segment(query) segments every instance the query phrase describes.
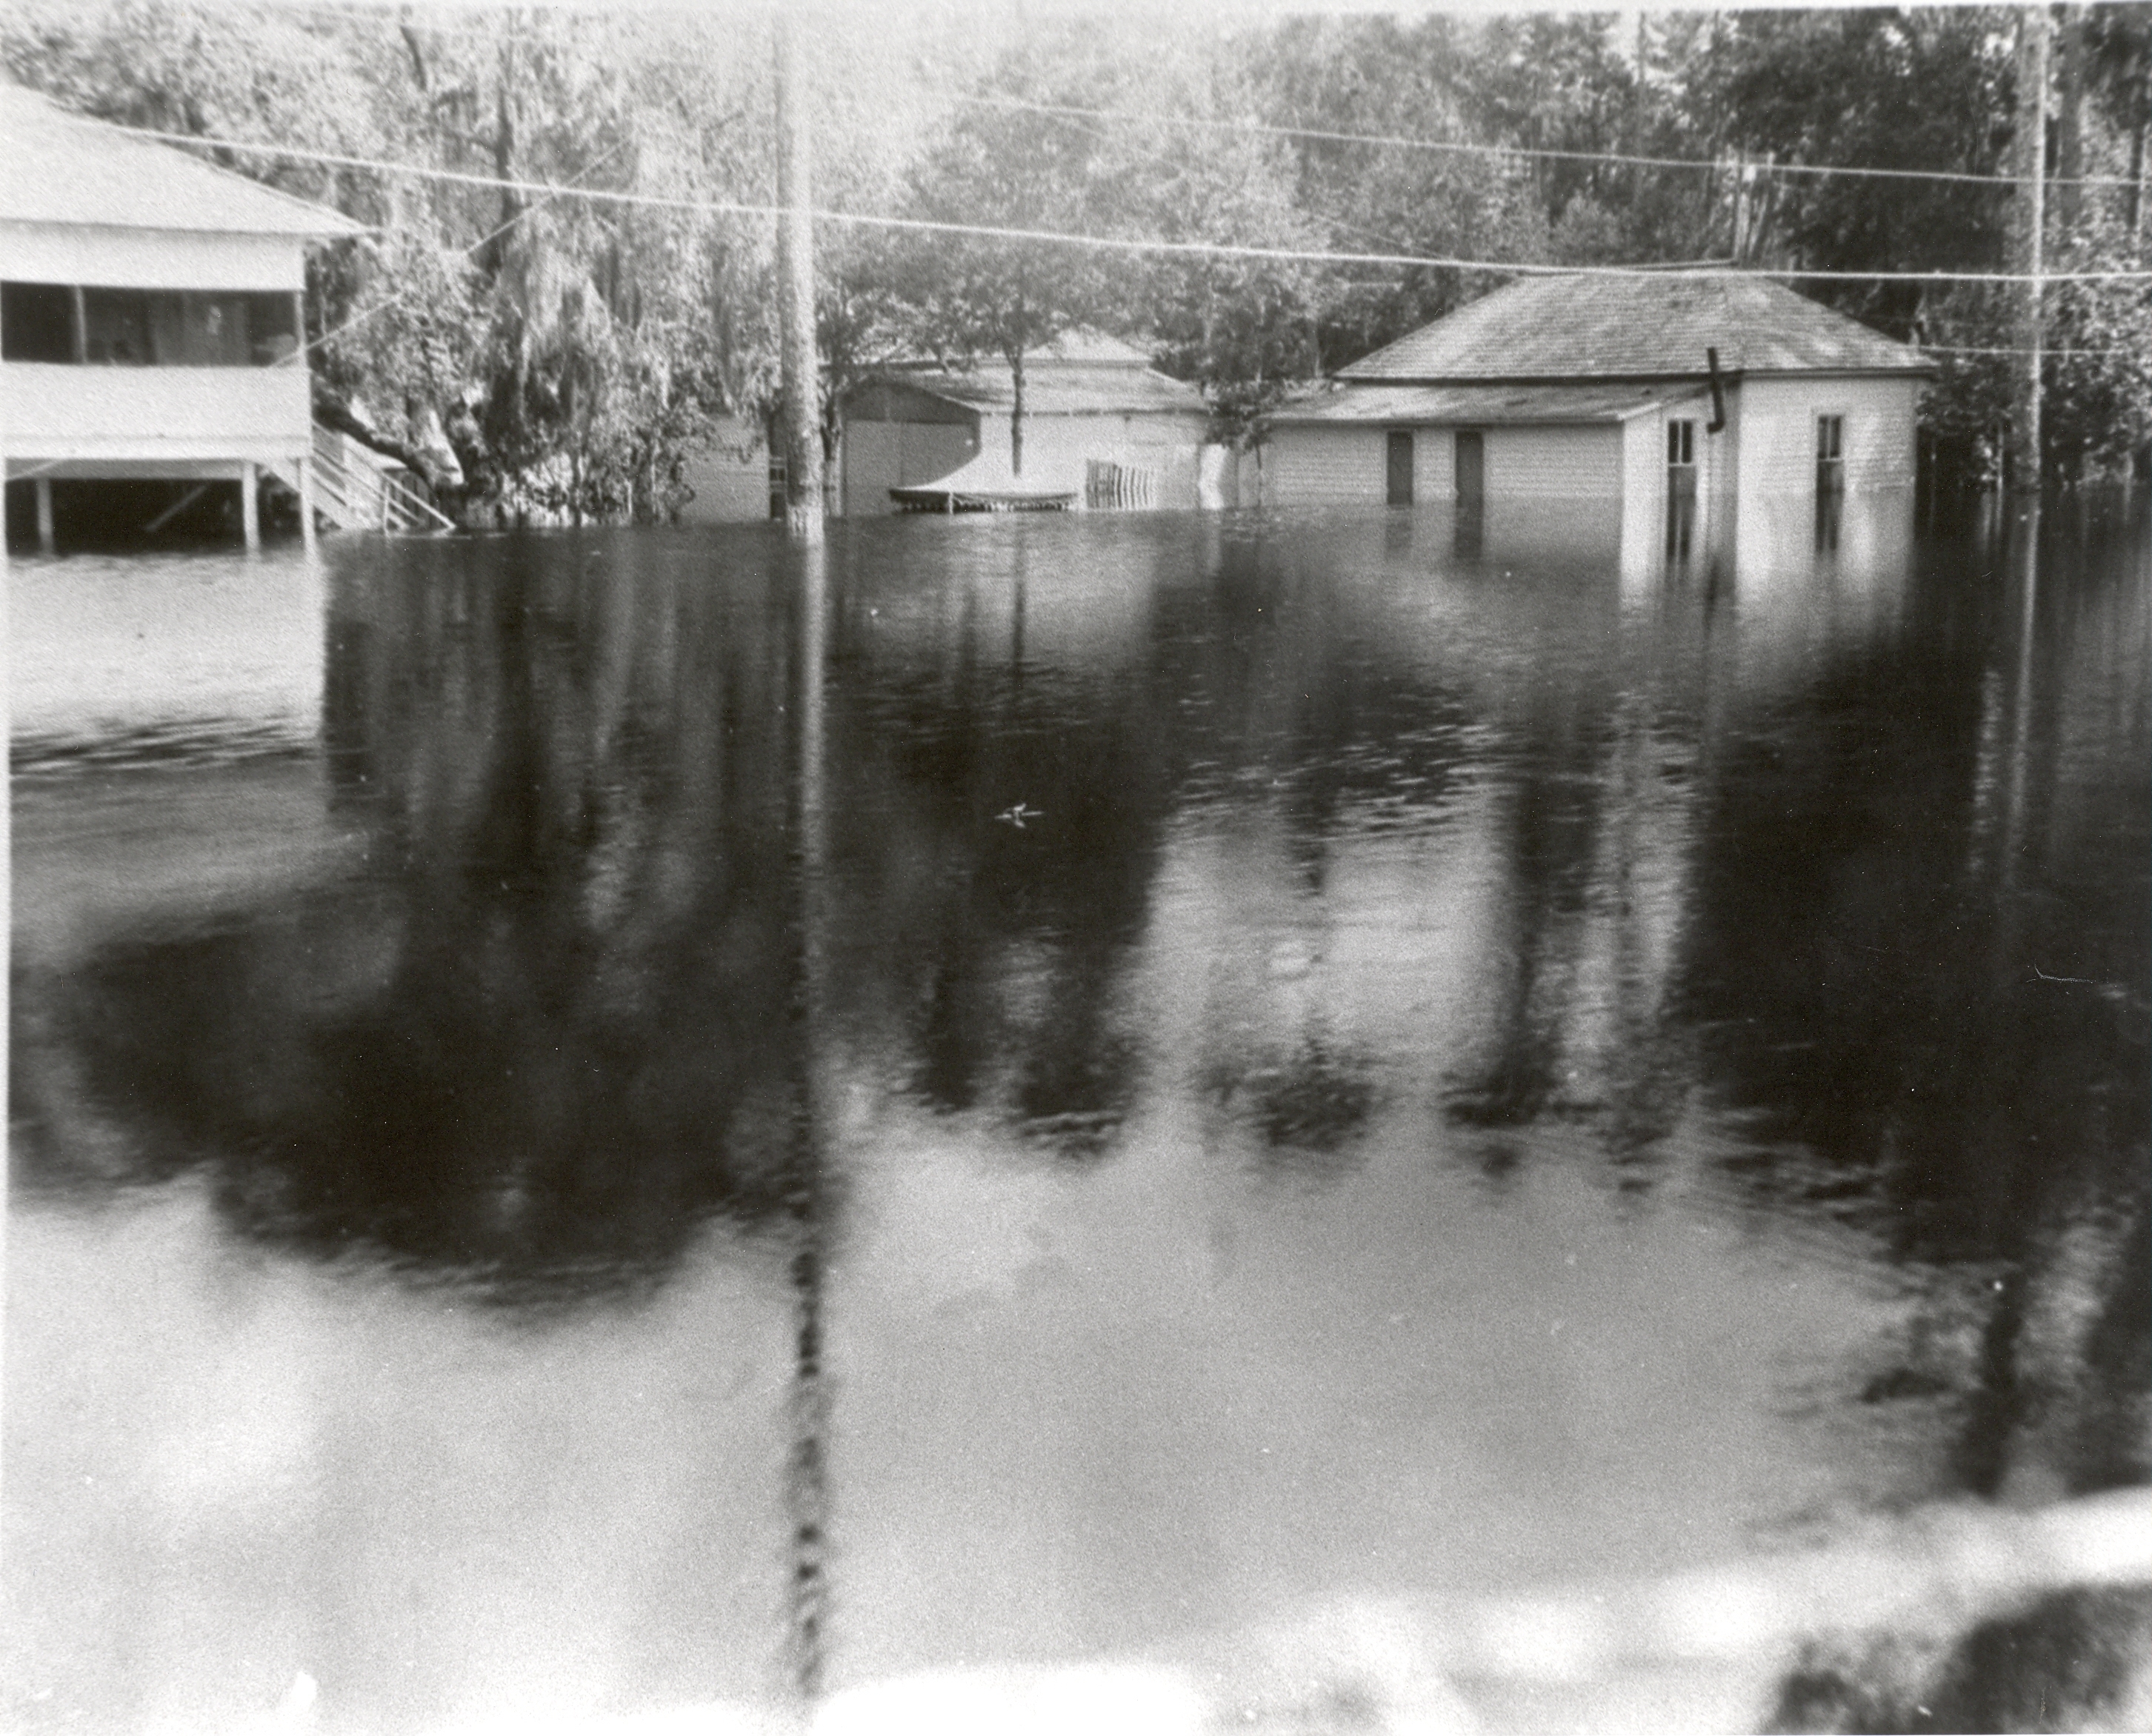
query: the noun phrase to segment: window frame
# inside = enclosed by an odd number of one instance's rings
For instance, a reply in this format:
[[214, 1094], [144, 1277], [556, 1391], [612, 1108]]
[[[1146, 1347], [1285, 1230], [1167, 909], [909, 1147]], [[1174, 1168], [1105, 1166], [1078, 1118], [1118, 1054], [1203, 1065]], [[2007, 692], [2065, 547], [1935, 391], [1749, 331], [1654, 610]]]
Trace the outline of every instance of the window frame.
[[1844, 494], [1845, 485], [1845, 434], [1846, 412], [1841, 408], [1819, 409], [1813, 417], [1813, 453], [1817, 494]]
[[[23, 291], [67, 298], [71, 354], [8, 354], [5, 360], [53, 365], [224, 370], [268, 368], [292, 365], [304, 357], [302, 297], [290, 291], [152, 288], [9, 279], [5, 281], [9, 300], [20, 300]], [[55, 329], [48, 319], [44, 336]]]

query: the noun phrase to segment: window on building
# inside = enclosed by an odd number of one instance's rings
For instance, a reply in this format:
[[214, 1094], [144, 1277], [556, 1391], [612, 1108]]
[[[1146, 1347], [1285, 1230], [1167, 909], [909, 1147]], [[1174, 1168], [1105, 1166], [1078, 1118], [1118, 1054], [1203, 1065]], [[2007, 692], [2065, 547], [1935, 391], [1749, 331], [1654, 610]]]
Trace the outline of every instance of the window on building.
[[0, 286], [0, 359], [19, 362], [69, 363], [75, 360], [74, 291], [70, 286], [39, 283], [8, 282]]
[[[298, 352], [297, 298], [282, 292], [161, 291], [34, 284], [7, 284], [0, 321], [7, 360], [87, 362], [107, 366], [263, 367], [287, 361]], [[78, 295], [81, 308], [81, 349], [76, 350], [75, 309]]]
[[1843, 415], [1819, 415], [1816, 424], [1817, 490], [1820, 496], [1837, 495], [1844, 491]]
[[1667, 460], [1670, 469], [1686, 469], [1693, 472], [1695, 462], [1694, 453], [1695, 422], [1692, 419], [1677, 419], [1667, 422]]
[[150, 297], [141, 291], [90, 288], [83, 291], [85, 359], [96, 365], [147, 366], [153, 362]]

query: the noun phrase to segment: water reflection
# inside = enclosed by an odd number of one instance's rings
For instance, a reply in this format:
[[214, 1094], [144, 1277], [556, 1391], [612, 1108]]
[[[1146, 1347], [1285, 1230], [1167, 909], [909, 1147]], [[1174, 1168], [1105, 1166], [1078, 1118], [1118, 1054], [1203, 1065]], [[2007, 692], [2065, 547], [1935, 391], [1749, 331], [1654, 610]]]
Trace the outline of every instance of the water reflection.
[[[329, 600], [331, 800], [362, 816], [369, 873], [167, 931], [154, 923], [109, 941], [58, 988], [47, 1018], [89, 1096], [134, 1125], [151, 1172], [206, 1157], [221, 1208], [254, 1236], [328, 1254], [366, 1244], [392, 1258], [481, 1275], [506, 1294], [647, 1283], [714, 1212], [751, 1222], [783, 1211], [799, 1181], [792, 1130], [799, 1089], [786, 802], [785, 620], [625, 560], [591, 575], [497, 542], [345, 568]], [[24, 1148], [22, 1177], [32, 1187], [79, 1185], [68, 1152], [46, 1140]]]
[[[2141, 516], [2072, 532], [1908, 541], [1903, 514], [1846, 497], [1825, 549], [1809, 501], [1637, 583], [1591, 515], [1373, 517], [894, 521], [844, 527], [823, 561], [752, 535], [642, 533], [345, 546], [325, 599], [319, 780], [302, 797], [338, 843], [268, 883], [201, 848], [188, 896], [113, 896], [16, 964], [17, 1209], [84, 1272], [132, 1247], [116, 1224], [198, 1184], [216, 1232], [185, 1243], [215, 1273], [248, 1254], [491, 1308], [535, 1347], [605, 1318], [637, 1347], [657, 1318], [692, 1339], [716, 1273], [767, 1276], [767, 1309], [711, 1317], [756, 1346], [758, 1422], [738, 1473], [769, 1488], [715, 1553], [764, 1563], [760, 1616], [787, 1694], [937, 1661], [1109, 1647], [1269, 1614], [1346, 1582], [1405, 1592], [1682, 1559], [1952, 1487], [2025, 1495], [2143, 1476], [2144, 1208], [2149, 597]], [[86, 752], [18, 822], [18, 883], [64, 903], [76, 815], [113, 797]], [[621, 1658], [589, 1665], [608, 1703], [638, 1703], [674, 1678]], [[505, 1448], [518, 1477], [545, 1475], [537, 1438]], [[117, 1574], [132, 1542], [79, 1570]]]

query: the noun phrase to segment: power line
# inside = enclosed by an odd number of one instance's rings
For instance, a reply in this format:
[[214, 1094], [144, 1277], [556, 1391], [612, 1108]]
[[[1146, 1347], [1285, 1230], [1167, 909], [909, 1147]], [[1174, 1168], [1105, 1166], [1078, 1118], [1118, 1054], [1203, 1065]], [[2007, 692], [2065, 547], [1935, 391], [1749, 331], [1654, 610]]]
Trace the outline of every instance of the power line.
[[1926, 352], [1937, 355], [1998, 356], [2018, 356], [2037, 354], [2046, 356], [2104, 356], [2123, 355], [2143, 356], [2147, 353], [2141, 347], [2043, 347], [2036, 351], [2026, 347], [1972, 347], [1921, 343], [1916, 346]]
[[[1760, 175], [1855, 177], [1970, 184], [1997, 188], [2015, 187], [2017, 178], [1968, 172], [1663, 157], [1614, 152], [1597, 152], [1433, 139], [1411, 136], [1356, 133], [1268, 124], [1037, 103], [1015, 97], [985, 95], [955, 99], [961, 104], [1059, 115], [1121, 120], [1343, 143], [1373, 144], [1441, 153], [1712, 171], [1737, 169]], [[2048, 185], [2135, 185], [2129, 176], [2048, 177]]]
[[[300, 353], [307, 354], [428, 290], [430, 286], [418, 284], [358, 313], [302, 346]], [[523, 206], [511, 216], [461, 251], [469, 258], [541, 208], [546, 201]], [[624, 140], [578, 175], [576, 180], [596, 172], [627, 147]], [[559, 189], [562, 195], [577, 190], [572, 181]]]
[[[1506, 261], [1397, 253], [1347, 253], [1317, 249], [1276, 248], [1227, 243], [1120, 237], [816, 210], [810, 215], [829, 224], [1139, 253], [1256, 259], [1279, 262], [1412, 269], [1454, 270], [1501, 275], [1632, 277], [1663, 276], [1667, 268], [1655, 264], [1561, 266], [1541, 261]], [[124, 129], [144, 139], [445, 181], [497, 190], [521, 191], [548, 198], [561, 196], [693, 214], [776, 218], [783, 210], [778, 205], [718, 200], [698, 200], [501, 178], [338, 154], [139, 128]], [[1942, 271], [1858, 271], [1751, 268], [1720, 274], [1820, 281], [2021, 283], [2033, 281], [2030, 274]], [[2041, 274], [2043, 283], [2152, 281], [2152, 268]]]

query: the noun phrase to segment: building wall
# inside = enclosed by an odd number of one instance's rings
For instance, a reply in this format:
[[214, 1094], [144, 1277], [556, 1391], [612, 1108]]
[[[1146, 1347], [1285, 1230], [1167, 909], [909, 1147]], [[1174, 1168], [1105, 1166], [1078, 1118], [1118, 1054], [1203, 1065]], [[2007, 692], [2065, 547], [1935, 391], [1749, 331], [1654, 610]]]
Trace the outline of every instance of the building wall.
[[[1107, 462], [1151, 473], [1157, 478], [1156, 504], [1162, 509], [1194, 509], [1199, 503], [1199, 448], [1208, 424], [1200, 414], [1139, 412], [1119, 414], [1027, 413], [1023, 423], [1024, 481], [1083, 498], [1090, 462]], [[1010, 418], [1005, 412], [979, 412], [973, 422], [883, 420], [847, 416], [845, 427], [842, 493], [846, 516], [883, 515], [896, 510], [888, 489], [934, 483], [981, 455], [1005, 468], [1010, 452]]]
[[[915, 486], [938, 480], [971, 460], [980, 449], [980, 433], [972, 423], [848, 420], [844, 433], [840, 495], [845, 517], [885, 516], [899, 510], [888, 493], [893, 488]], [[1027, 418], [1028, 433], [1035, 423]]]
[[0, 276], [12, 281], [121, 287], [208, 290], [299, 291], [304, 287], [304, 245], [298, 238], [38, 224], [0, 223]]
[[1744, 590], [1774, 581], [1771, 575], [1807, 570], [1817, 551], [1816, 418], [1828, 413], [1844, 416], [1844, 486], [1847, 499], [1900, 498], [1904, 508], [1885, 517], [1910, 522], [1916, 453], [1916, 418], [1920, 380], [1907, 376], [1860, 378], [1745, 379], [1740, 387], [1739, 466], [1733, 539], [1736, 569]]
[[[1284, 508], [1383, 504], [1386, 495], [1386, 430], [1378, 427], [1291, 425], [1274, 428], [1260, 449], [1261, 505]], [[1415, 485], [1420, 454], [1415, 449]]]
[[1670, 559], [1668, 540], [1669, 478], [1667, 424], [1682, 419], [1695, 423], [1696, 504], [1688, 532], [1688, 563], [1701, 570], [1716, 550], [1723, 554], [1731, 545], [1738, 473], [1738, 388], [1728, 386], [1723, 394], [1728, 424], [1716, 435], [1708, 433], [1713, 407], [1708, 391], [1657, 405], [1626, 420], [1621, 429], [1622, 567], [1624, 586], [1652, 583], [1667, 572]]
[[1847, 493], [1912, 487], [1914, 480], [1919, 379], [1909, 377], [1850, 378], [1820, 377], [1810, 379], [1747, 378], [1739, 387], [1742, 411], [1739, 436], [1742, 494], [1744, 499], [1768, 494], [1813, 494], [1815, 484], [1816, 418], [1827, 413], [1844, 416], [1845, 478]]
[[1608, 424], [1576, 427], [1494, 428], [1485, 431], [1485, 486], [1490, 500], [1604, 499], [1611, 501], [1620, 495], [1622, 480], [1621, 435], [1619, 426]]
[[245, 460], [264, 462], [311, 450], [312, 415], [308, 373], [302, 366], [240, 368], [115, 367], [12, 362], [0, 364], [0, 419], [10, 460], [159, 461]]
[[[1601, 499], [1611, 501], [1622, 493], [1622, 456], [1621, 430], [1611, 425], [1483, 428], [1485, 494], [1490, 508], [1499, 501]], [[1264, 504], [1280, 506], [1383, 505], [1386, 502], [1388, 425], [1322, 426], [1292, 423], [1274, 429], [1263, 449]], [[1442, 504], [1455, 499], [1455, 428], [1419, 425], [1413, 428], [1414, 504]]]
[[[1119, 414], [1031, 414], [1023, 419], [1024, 481], [1074, 493], [1082, 503], [1089, 462], [1097, 461], [1150, 472], [1156, 479], [1155, 504], [1160, 509], [1193, 509], [1198, 504], [1199, 446], [1205, 433], [1206, 419], [1196, 415], [1145, 412]], [[977, 450], [997, 460], [1006, 460], [1010, 450], [1010, 418], [1004, 412], [981, 414]]]
[[684, 524], [745, 523], [763, 521], [770, 517], [769, 458], [764, 430], [758, 423], [737, 418], [723, 418], [713, 426], [712, 444], [685, 462], [682, 479], [693, 497], [678, 509], [678, 520]]

